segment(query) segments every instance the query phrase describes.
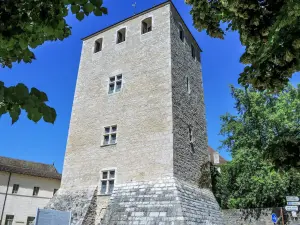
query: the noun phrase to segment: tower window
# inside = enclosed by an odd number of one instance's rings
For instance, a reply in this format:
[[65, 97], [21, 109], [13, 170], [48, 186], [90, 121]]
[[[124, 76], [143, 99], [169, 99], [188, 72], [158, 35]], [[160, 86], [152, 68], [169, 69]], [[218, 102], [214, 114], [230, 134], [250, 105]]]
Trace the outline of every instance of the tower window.
[[109, 78], [109, 87], [108, 94], [117, 93], [115, 92], [120, 92], [120, 91], [122, 87], [122, 74], [118, 74], [120, 75], [114, 76]]
[[194, 140], [193, 131], [191, 125], [189, 125], [189, 139], [190, 143], [191, 151], [193, 154], [195, 152], [194, 147]]
[[33, 192], [33, 196], [38, 196], [39, 191], [39, 187], [34, 187]]
[[186, 89], [188, 94], [190, 94], [191, 93], [190, 80], [188, 76], [186, 76]]
[[94, 53], [96, 53], [100, 51], [102, 51], [102, 47], [103, 39], [101, 38], [97, 40], [96, 39], [94, 46]]
[[184, 35], [184, 31], [181, 25], [179, 25], [179, 35], [182, 42], [184, 42], [184, 37], [185, 39]]
[[123, 28], [117, 32], [117, 44], [124, 42], [126, 39], [126, 28]]
[[115, 170], [110, 170], [108, 171], [102, 171], [101, 184], [101, 186], [100, 193], [104, 195], [105, 194], [111, 194], [113, 192], [115, 180]]
[[109, 145], [116, 144], [117, 142], [117, 125], [112, 126], [106, 127], [104, 128], [103, 145], [106, 146], [104, 145]]
[[5, 221], [5, 225], [13, 225], [14, 215], [6, 215]]
[[195, 59], [195, 48], [193, 44], [191, 44], [191, 53], [193, 58]]
[[14, 184], [13, 187], [12, 193], [15, 194], [17, 194], [19, 189], [19, 184]]
[[144, 34], [152, 31], [152, 18], [151, 17], [144, 19], [142, 22], [142, 34]]

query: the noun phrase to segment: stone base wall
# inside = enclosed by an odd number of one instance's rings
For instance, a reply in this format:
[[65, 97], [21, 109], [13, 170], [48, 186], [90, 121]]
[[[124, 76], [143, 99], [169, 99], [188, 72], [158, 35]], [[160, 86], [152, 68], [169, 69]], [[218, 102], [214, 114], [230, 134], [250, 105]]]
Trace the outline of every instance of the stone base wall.
[[223, 225], [220, 209], [213, 195], [209, 190], [199, 189], [199, 188], [173, 178], [167, 178], [158, 181], [140, 182], [124, 184], [116, 186], [112, 195], [104, 217], [101, 224], [108, 225], [129, 225], [133, 224], [142, 225], [194, 225], [198, 224], [207, 225]]
[[66, 190], [61, 188], [50, 201], [45, 208], [47, 209], [51, 209], [63, 211], [71, 211], [72, 215], [71, 225], [81, 225], [85, 224], [94, 225], [95, 223], [95, 217], [97, 205], [96, 203], [97, 193], [97, 188], [95, 187], [84, 189], [70, 189]]
[[[274, 225], [274, 224], [271, 219], [272, 211], [272, 209], [231, 209], [229, 210], [222, 210], [222, 215], [226, 225]], [[290, 213], [287, 213], [287, 218], [285, 222], [285, 224], [294, 225], [298, 225], [300, 224], [300, 220], [298, 219], [292, 218]], [[298, 213], [298, 217], [300, 217], [300, 213]], [[277, 224], [282, 224], [282, 221]]]

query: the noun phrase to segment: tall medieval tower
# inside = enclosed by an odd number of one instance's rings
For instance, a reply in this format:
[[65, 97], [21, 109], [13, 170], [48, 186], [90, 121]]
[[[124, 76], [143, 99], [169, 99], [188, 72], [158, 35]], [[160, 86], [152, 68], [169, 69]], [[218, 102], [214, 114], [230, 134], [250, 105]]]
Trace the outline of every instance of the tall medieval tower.
[[130, 224], [221, 224], [219, 208], [212, 193], [208, 190], [197, 188], [201, 174], [200, 168], [208, 159], [208, 152], [200, 56], [200, 48], [172, 3], [168, 1], [164, 3], [93, 34], [83, 39], [83, 45], [64, 165], [61, 189], [50, 203], [49, 208], [72, 211], [73, 219], [72, 224], [105, 224], [109, 225]]

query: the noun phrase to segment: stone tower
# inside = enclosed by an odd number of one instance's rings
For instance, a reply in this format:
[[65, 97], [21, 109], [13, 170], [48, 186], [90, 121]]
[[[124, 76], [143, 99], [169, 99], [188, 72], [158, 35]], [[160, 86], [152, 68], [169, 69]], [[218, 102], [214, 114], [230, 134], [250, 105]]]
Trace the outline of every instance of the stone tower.
[[168, 1], [84, 38], [66, 153], [61, 188], [48, 207], [61, 210], [71, 210], [73, 215], [73, 224], [105, 224], [109, 225], [130, 224], [222, 224], [218, 206], [212, 193], [208, 190], [197, 188], [201, 174], [200, 168], [203, 163], [208, 161], [208, 152], [200, 56], [200, 48], [172, 3]]

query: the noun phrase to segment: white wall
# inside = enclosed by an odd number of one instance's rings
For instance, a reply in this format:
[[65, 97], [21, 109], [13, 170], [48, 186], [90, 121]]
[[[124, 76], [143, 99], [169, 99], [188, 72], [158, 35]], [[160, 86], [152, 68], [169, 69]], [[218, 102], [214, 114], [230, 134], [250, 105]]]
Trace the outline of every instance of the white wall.
[[[43, 208], [49, 201], [52, 198], [54, 189], [58, 189], [60, 186], [60, 180], [51, 179], [31, 176], [18, 174], [12, 174], [9, 187], [8, 192], [5, 208], [1, 225], [5, 225], [5, 219], [6, 215], [14, 215], [14, 224], [22, 225], [22, 224], [26, 225], [27, 219], [30, 216], [35, 217], [37, 208]], [[0, 171], [0, 211], [2, 211], [6, 189], [9, 173], [3, 172]], [[19, 184], [19, 189], [17, 194], [12, 194], [13, 184]], [[33, 189], [35, 186], [40, 188], [38, 196], [32, 196], [33, 193]]]

